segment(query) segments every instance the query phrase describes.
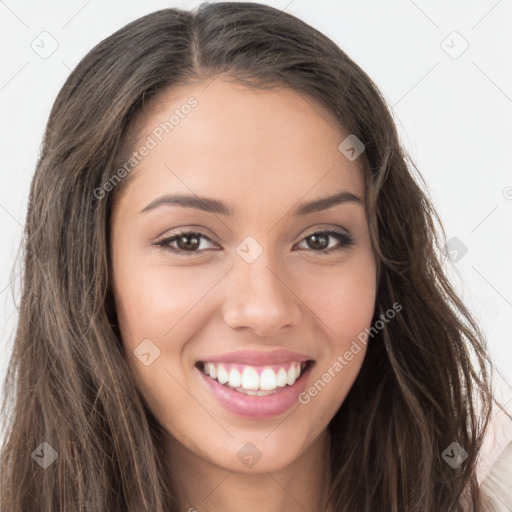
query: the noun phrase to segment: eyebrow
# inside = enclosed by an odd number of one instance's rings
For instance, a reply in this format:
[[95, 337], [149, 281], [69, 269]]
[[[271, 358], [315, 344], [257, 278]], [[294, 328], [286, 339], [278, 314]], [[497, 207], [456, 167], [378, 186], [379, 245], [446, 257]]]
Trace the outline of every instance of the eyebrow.
[[[177, 194], [160, 196], [152, 201], [138, 213], [144, 213], [165, 205], [172, 205], [201, 210], [209, 213], [220, 214], [228, 216], [234, 216], [236, 211], [234, 207], [219, 200], [195, 195]], [[311, 213], [325, 210], [337, 205], [348, 203], [362, 204], [361, 198], [352, 193], [347, 191], [343, 191], [333, 195], [303, 203], [292, 211], [292, 215], [299, 216], [304, 216]]]

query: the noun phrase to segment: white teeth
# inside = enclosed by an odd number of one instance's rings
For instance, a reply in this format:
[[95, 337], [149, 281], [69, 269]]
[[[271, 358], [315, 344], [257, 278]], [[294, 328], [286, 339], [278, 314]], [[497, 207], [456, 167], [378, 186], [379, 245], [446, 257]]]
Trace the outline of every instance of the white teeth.
[[233, 387], [234, 388], [240, 387], [242, 382], [240, 373], [236, 368], [232, 368], [230, 371], [229, 376], [229, 386]]
[[253, 396], [264, 396], [275, 393], [275, 390], [246, 390], [240, 387], [236, 389], [236, 391]]
[[260, 386], [259, 386], [261, 390], [274, 390], [277, 385], [277, 380], [275, 372], [270, 368], [265, 368], [262, 372], [260, 376]]
[[242, 381], [241, 386], [246, 390], [257, 390], [259, 387], [259, 376], [257, 371], [252, 367], [246, 366], [242, 373]]
[[280, 368], [276, 376], [277, 384], [278, 387], [284, 387], [287, 383], [287, 373], [285, 369], [284, 368]]
[[218, 368], [217, 369], [217, 379], [221, 384], [225, 384], [229, 379], [229, 375], [228, 373], [222, 364], [219, 364]]
[[218, 380], [219, 383], [230, 387], [238, 391], [251, 395], [258, 396], [262, 396], [274, 393], [279, 388], [293, 385], [301, 374], [302, 370], [306, 367], [306, 363], [295, 362], [291, 364], [288, 371], [282, 366], [276, 373], [272, 367], [264, 367], [260, 374], [255, 367], [245, 365], [241, 373], [237, 368], [230, 368], [221, 363], [209, 363], [205, 362], [203, 366], [204, 373], [214, 379]]
[[296, 378], [296, 374], [295, 365], [291, 365], [287, 373], [286, 382], [288, 385], [292, 385], [295, 382]]

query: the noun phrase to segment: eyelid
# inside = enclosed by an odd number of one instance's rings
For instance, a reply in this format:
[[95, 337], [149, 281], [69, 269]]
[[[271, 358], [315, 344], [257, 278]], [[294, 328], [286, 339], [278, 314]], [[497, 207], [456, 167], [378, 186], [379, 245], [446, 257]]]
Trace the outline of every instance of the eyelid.
[[[187, 234], [192, 233], [201, 235], [213, 242], [217, 238], [213, 235], [204, 233], [212, 233], [208, 229], [198, 225], [186, 225], [186, 226], [173, 229], [174, 230], [166, 230], [154, 238], [154, 243], [182, 234], [182, 233]], [[349, 236], [353, 236], [349, 230], [340, 226], [330, 224], [322, 223], [320, 224], [314, 224], [303, 230], [303, 234], [300, 235], [300, 242], [306, 237], [319, 232], [326, 233], [324, 232], [334, 231]]]
[[191, 233], [199, 234], [213, 241], [215, 237], [210, 230], [202, 226], [192, 224], [190, 225], [184, 225], [186, 226], [171, 229], [167, 229], [163, 232], [155, 237], [154, 240], [156, 242], [176, 236], [182, 233], [186, 234]]
[[176, 231], [166, 234], [160, 235], [151, 245], [155, 246], [159, 246], [170, 251], [174, 253], [188, 255], [197, 255], [202, 254], [205, 250], [197, 251], [185, 251], [177, 249], [166, 244], [169, 244], [180, 236], [189, 235], [197, 235], [199, 239], [204, 239], [211, 243], [216, 243], [213, 238], [207, 235], [200, 230], [190, 229], [187, 227], [183, 228], [180, 228]]
[[[347, 229], [337, 226], [322, 227], [317, 225], [316, 227], [311, 226], [306, 230], [297, 244], [304, 243], [306, 239], [316, 234], [326, 235], [327, 237], [336, 238], [338, 242], [337, 246], [325, 249], [316, 250], [307, 248], [301, 249], [319, 256], [334, 253], [348, 249], [355, 244], [355, 237]], [[188, 251], [170, 246], [170, 244], [176, 241], [180, 236], [194, 235], [201, 240], [206, 240], [211, 243], [218, 244], [212, 237], [202, 232], [203, 228], [195, 229], [195, 226], [186, 226], [177, 229], [169, 234], [160, 235], [151, 245], [159, 247], [179, 256], [199, 256], [208, 251], [207, 249]]]

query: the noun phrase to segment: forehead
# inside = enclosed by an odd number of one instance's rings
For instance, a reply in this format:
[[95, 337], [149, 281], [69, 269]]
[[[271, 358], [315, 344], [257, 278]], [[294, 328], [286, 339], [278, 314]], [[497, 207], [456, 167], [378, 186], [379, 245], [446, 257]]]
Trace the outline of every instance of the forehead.
[[281, 87], [269, 90], [255, 89], [217, 77], [214, 81], [176, 87], [162, 92], [154, 99], [138, 122], [138, 142], [134, 150], [145, 145], [153, 147], [131, 172], [128, 194], [150, 199], [163, 187], [160, 193], [175, 190], [190, 193], [221, 196], [233, 205], [264, 198], [268, 201], [289, 201], [295, 197], [307, 199], [345, 189], [364, 199], [364, 183], [361, 160], [350, 161], [337, 148], [348, 135], [322, 106], [313, 99], [288, 88]]

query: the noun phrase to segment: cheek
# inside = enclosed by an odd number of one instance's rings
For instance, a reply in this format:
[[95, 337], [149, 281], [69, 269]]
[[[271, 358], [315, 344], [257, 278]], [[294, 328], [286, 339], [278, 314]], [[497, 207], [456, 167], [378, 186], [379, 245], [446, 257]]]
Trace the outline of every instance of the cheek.
[[313, 286], [309, 286], [308, 299], [308, 305], [323, 322], [319, 322], [334, 349], [341, 350], [362, 331], [370, 325], [374, 312], [376, 296], [376, 271], [373, 258], [370, 254], [355, 258], [335, 272], [316, 273]]
[[321, 425], [329, 421], [343, 403], [361, 368], [366, 352], [367, 331], [371, 325], [374, 312], [376, 295], [376, 271], [373, 258], [369, 256], [355, 259], [348, 264], [335, 276], [326, 274], [322, 276], [317, 275], [315, 281], [315, 294], [308, 294], [310, 302], [308, 304], [320, 320], [318, 324], [322, 330], [324, 346], [321, 357], [313, 370], [309, 386], [299, 399], [300, 403], [308, 408], [312, 415], [316, 415]]
[[164, 264], [153, 264], [132, 258], [119, 258], [116, 263], [115, 272], [115, 286], [116, 304], [124, 340], [131, 345], [137, 345], [144, 337], [161, 341], [181, 338], [177, 334], [187, 322], [189, 316], [194, 316], [195, 309], [205, 295], [219, 280], [223, 274], [223, 269], [208, 269], [204, 266], [177, 266], [173, 268]]
[[[115, 259], [114, 276], [114, 289], [120, 329], [126, 358], [134, 379], [139, 390], [160, 422], [167, 425], [173, 416], [172, 411], [191, 411], [191, 418], [199, 412], [192, 410], [194, 405], [187, 393], [179, 392], [180, 387], [176, 382], [187, 384], [187, 375], [183, 354], [191, 335], [199, 324], [198, 315], [201, 311], [199, 303], [209, 289], [218, 281], [217, 272], [206, 273], [197, 267], [181, 267], [173, 268], [163, 265], [148, 264], [132, 252], [130, 257], [119, 257]], [[149, 364], [145, 365], [143, 357], [144, 353], [149, 353]]]

